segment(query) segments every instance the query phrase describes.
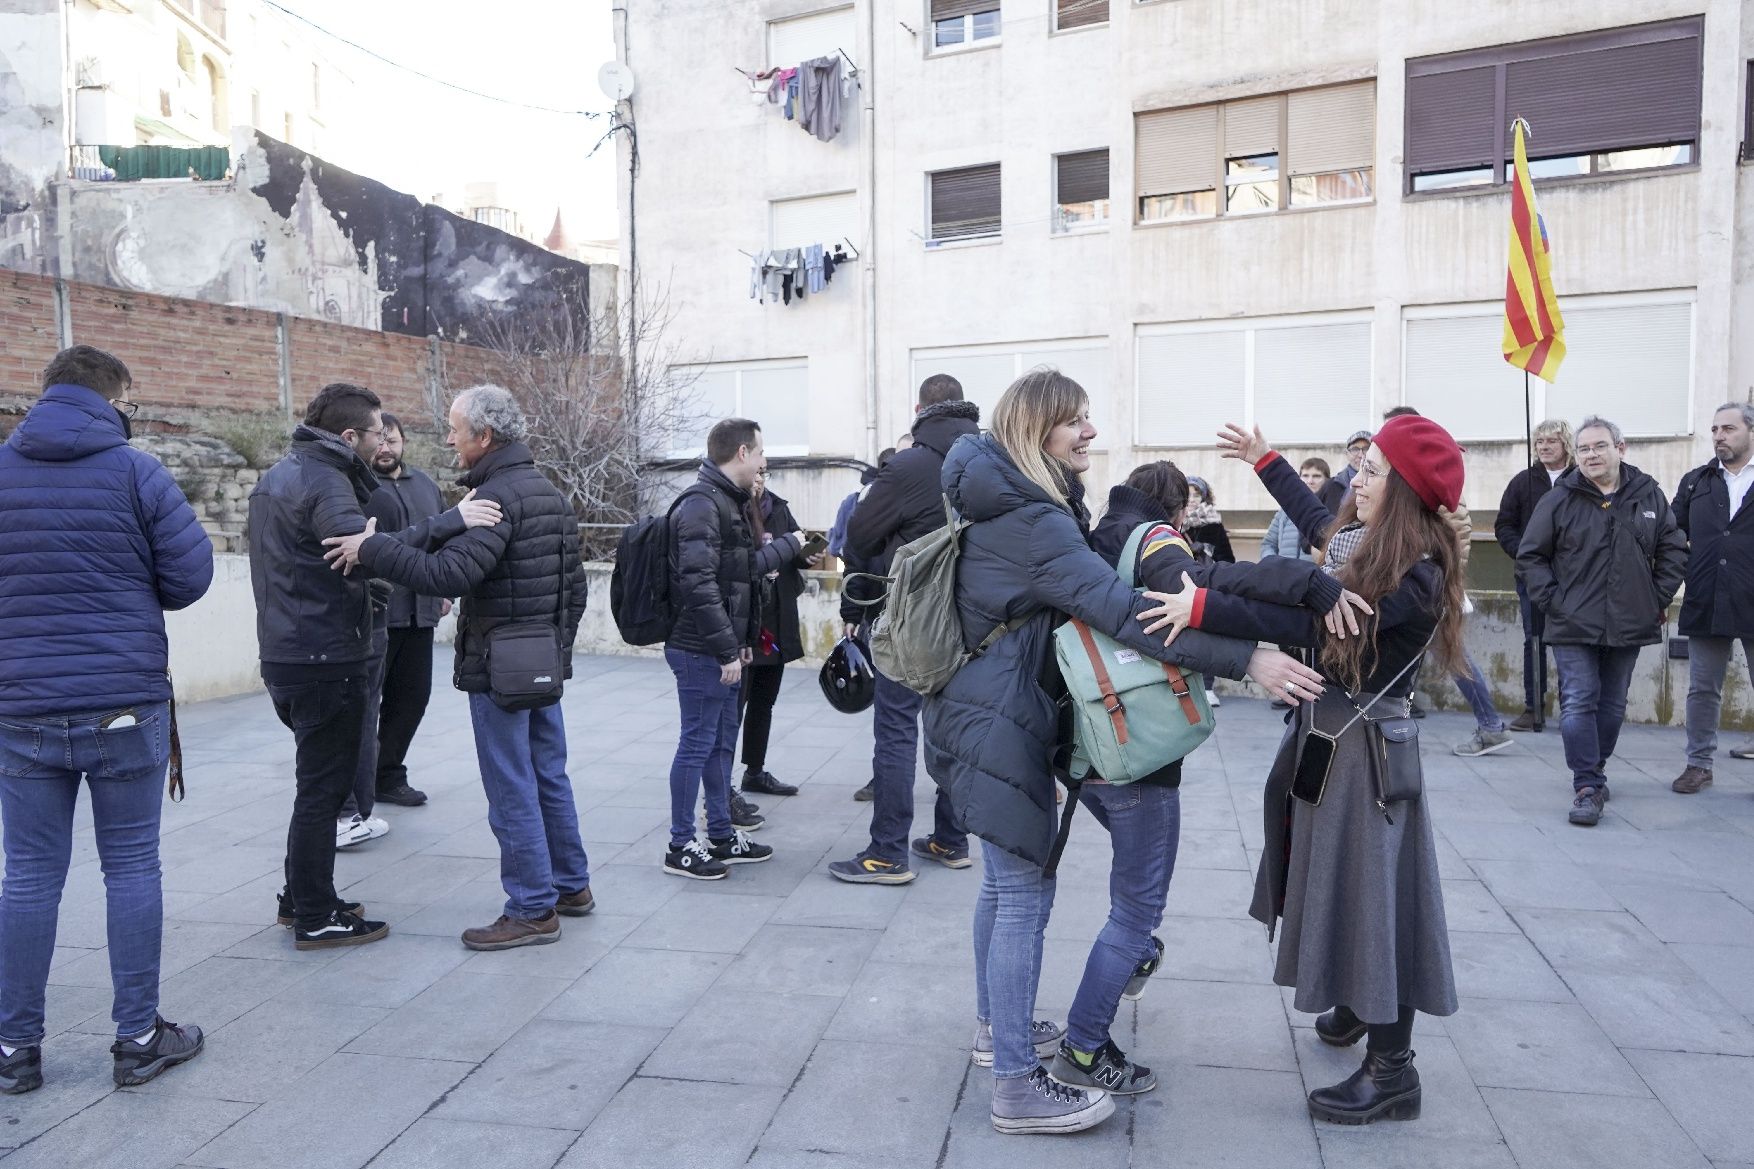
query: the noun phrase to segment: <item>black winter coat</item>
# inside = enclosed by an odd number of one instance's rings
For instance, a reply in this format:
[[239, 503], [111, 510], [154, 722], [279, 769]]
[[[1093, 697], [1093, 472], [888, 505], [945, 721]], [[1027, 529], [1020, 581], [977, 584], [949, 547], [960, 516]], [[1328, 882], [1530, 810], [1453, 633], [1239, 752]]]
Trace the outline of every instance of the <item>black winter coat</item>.
[[979, 433], [979, 407], [968, 401], [949, 401], [928, 406], [917, 414], [912, 430], [914, 445], [890, 457], [853, 511], [848, 526], [846, 548], [875, 574], [887, 573], [892, 554], [898, 548], [945, 525], [943, 470], [948, 453], [960, 437]]
[[1538, 461], [1513, 477], [1503, 492], [1493, 531], [1498, 542], [1513, 560], [1518, 554], [1524, 534], [1536, 506], [1555, 485], [1545, 466]]
[[1189, 631], [1166, 648], [1160, 636], [1145, 634], [1135, 615], [1149, 606], [1090, 548], [1081, 496], [1069, 511], [1023, 474], [990, 434], [961, 438], [944, 463], [942, 483], [952, 503], [971, 524], [964, 532], [957, 574], [957, 602], [965, 649], [972, 650], [1002, 621], [1015, 623], [986, 653], [970, 662], [924, 705], [924, 755], [928, 772], [949, 795], [958, 822], [985, 841], [1040, 866], [1046, 863], [1056, 830], [1055, 759], [1068, 747], [1056, 700], [1063, 687], [1054, 663], [1052, 631], [1070, 614], [1143, 654], [1196, 671], [1241, 679], [1246, 672], [1253, 644]]
[[[804, 656], [799, 609], [799, 598], [804, 590], [803, 564], [795, 555], [777, 569], [778, 578], [770, 581], [765, 573], [756, 579], [759, 604], [757, 626], [773, 634], [780, 650], [777, 656], [761, 654], [759, 637], [754, 644], [756, 663], [794, 662]], [[774, 537], [774, 544], [790, 545], [791, 541], [781, 541], [784, 534], [801, 529], [790, 510], [788, 501], [768, 491], [760, 499], [765, 530]]]
[[759, 575], [777, 569], [799, 548], [787, 531], [764, 548], [756, 549], [744, 512], [750, 493], [732, 483], [716, 465], [703, 461], [696, 482], [685, 489], [670, 513], [672, 581], [679, 616], [665, 647], [710, 656], [723, 665], [735, 660], [743, 649], [757, 645], [759, 628], [754, 582]]
[[[366, 504], [366, 514], [378, 520], [378, 532], [396, 532], [448, 510], [441, 491], [432, 478], [414, 467], [404, 467], [402, 475], [396, 478], [378, 475], [378, 487]], [[391, 586], [387, 612], [387, 627], [392, 628], [434, 628], [440, 620], [443, 598], [418, 594], [402, 586]]]
[[1517, 556], [1517, 572], [1531, 600], [1546, 615], [1545, 643], [1631, 647], [1659, 642], [1666, 609], [1683, 580], [1687, 559], [1687, 543], [1656, 480], [1629, 464], [1621, 465], [1622, 485], [1610, 501], [1577, 467], [1566, 473], [1534, 509]]
[[465, 692], [486, 693], [490, 688], [486, 657], [488, 634], [499, 625], [546, 620], [558, 626], [565, 649], [565, 676], [571, 677], [571, 647], [587, 601], [588, 582], [581, 563], [576, 515], [563, 495], [534, 465], [533, 455], [525, 444], [516, 442], [494, 447], [462, 475], [458, 483], [501, 505], [503, 517], [498, 525], [468, 529], [430, 553], [379, 535], [367, 539], [360, 549], [361, 565], [373, 574], [423, 594], [462, 597], [455, 645], [454, 686]]
[[1743, 506], [1731, 517], [1729, 491], [1716, 459], [1682, 477], [1672, 509], [1677, 524], [1690, 543], [1685, 594], [1677, 628], [1682, 635], [1734, 638], [1754, 638], [1754, 507], [1748, 506], [1754, 492], [1744, 497]]

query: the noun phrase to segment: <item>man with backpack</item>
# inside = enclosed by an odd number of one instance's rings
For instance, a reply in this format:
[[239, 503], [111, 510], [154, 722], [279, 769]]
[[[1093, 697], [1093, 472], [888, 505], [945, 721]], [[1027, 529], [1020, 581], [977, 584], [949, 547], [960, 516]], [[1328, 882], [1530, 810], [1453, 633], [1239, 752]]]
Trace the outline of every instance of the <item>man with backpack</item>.
[[[801, 532], [786, 533], [757, 550], [745, 514], [756, 478], [767, 467], [758, 423], [729, 417], [714, 425], [707, 437], [707, 456], [695, 480], [672, 506], [668, 517], [669, 592], [674, 608], [674, 624], [664, 639], [666, 660], [676, 678], [680, 710], [679, 741], [670, 772], [672, 808], [671, 842], [662, 865], [667, 873], [695, 880], [723, 880], [730, 864], [765, 862], [774, 850], [751, 841], [732, 820], [730, 770], [739, 731], [739, 688], [760, 628], [753, 582], [796, 558], [804, 544]], [[703, 844], [696, 836], [695, 805], [704, 785], [708, 840]]]
[[[961, 384], [950, 375], [934, 374], [921, 383], [911, 444], [887, 461], [854, 510], [847, 529], [846, 548], [851, 557], [877, 576], [888, 572], [895, 550], [947, 523], [940, 476], [946, 456], [960, 437], [979, 433], [979, 408], [963, 398]], [[851, 883], [899, 885], [915, 879], [908, 858], [908, 836], [913, 819], [921, 695], [878, 672], [874, 710], [872, 819], [869, 845], [851, 859], [830, 863], [830, 875]], [[913, 853], [955, 869], [971, 866], [966, 834], [957, 823], [942, 790], [935, 801], [933, 833], [912, 841]], [[865, 609], [864, 623], [875, 619], [876, 606]], [[849, 623], [849, 635], [856, 633], [855, 623]]]

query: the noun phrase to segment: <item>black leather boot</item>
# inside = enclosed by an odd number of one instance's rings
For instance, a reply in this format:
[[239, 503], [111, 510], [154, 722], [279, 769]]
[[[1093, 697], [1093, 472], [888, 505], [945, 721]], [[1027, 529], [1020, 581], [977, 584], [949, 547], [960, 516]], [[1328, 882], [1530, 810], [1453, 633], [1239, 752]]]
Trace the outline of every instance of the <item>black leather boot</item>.
[[1362, 1021], [1346, 1006], [1338, 1006], [1316, 1018], [1314, 1026], [1317, 1036], [1326, 1044], [1341, 1047], [1351, 1046], [1366, 1034], [1369, 1026]]
[[1378, 1119], [1401, 1120], [1418, 1119], [1421, 1107], [1421, 1084], [1413, 1062], [1415, 1053], [1410, 1050], [1398, 1052], [1367, 1051], [1360, 1069], [1340, 1084], [1315, 1090], [1308, 1097], [1309, 1112], [1315, 1118], [1337, 1124], [1362, 1125]]

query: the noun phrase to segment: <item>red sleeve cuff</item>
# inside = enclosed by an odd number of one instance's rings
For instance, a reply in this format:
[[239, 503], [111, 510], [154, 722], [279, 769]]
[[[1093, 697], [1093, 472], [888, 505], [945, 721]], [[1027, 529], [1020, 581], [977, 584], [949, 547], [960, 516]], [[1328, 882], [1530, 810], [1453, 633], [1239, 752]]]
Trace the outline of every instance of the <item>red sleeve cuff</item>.
[[1189, 627], [1196, 630], [1201, 628], [1207, 596], [1207, 589], [1198, 587], [1195, 591]]
[[1278, 452], [1270, 450], [1253, 466], [1257, 473], [1276, 459], [1281, 458]]

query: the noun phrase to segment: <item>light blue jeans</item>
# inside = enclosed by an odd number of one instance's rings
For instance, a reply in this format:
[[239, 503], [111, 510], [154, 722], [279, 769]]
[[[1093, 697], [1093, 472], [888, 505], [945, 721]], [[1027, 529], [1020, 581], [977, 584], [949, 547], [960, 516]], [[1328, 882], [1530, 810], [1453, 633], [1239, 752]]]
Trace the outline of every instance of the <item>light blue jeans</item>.
[[1042, 959], [1044, 934], [1053, 904], [1056, 881], [1045, 877], [1042, 867], [989, 843], [982, 844], [983, 876], [973, 921], [978, 1020], [991, 1023], [994, 1046], [994, 1076], [1001, 1079], [1027, 1076], [1041, 1064], [1030, 1037]]
[[96, 845], [106, 885], [108, 950], [114, 994], [112, 1017], [119, 1037], [135, 1037], [154, 1025], [157, 1015], [163, 917], [159, 836], [170, 735], [167, 703], [133, 707], [134, 724], [124, 727], [99, 726], [120, 711], [33, 718], [0, 717], [0, 818], [4, 828], [5, 878], [0, 890], [0, 1043], [15, 1047], [41, 1044], [45, 1028], [45, 990], [55, 942], [59, 904], [70, 862], [74, 813], [82, 779], [90, 785]]
[[1466, 659], [1467, 672], [1455, 675], [1454, 680], [1463, 697], [1468, 701], [1480, 730], [1489, 733], [1498, 733], [1504, 730], [1503, 720], [1493, 703], [1490, 689], [1477, 665], [1469, 655]]
[[561, 704], [522, 711], [504, 711], [485, 693], [468, 695], [480, 771], [488, 805], [488, 822], [500, 846], [502, 886], [507, 894], [504, 913], [511, 918], [546, 919], [561, 894], [575, 894], [589, 886], [588, 859], [582, 841], [570, 778], [567, 772], [567, 750]]

